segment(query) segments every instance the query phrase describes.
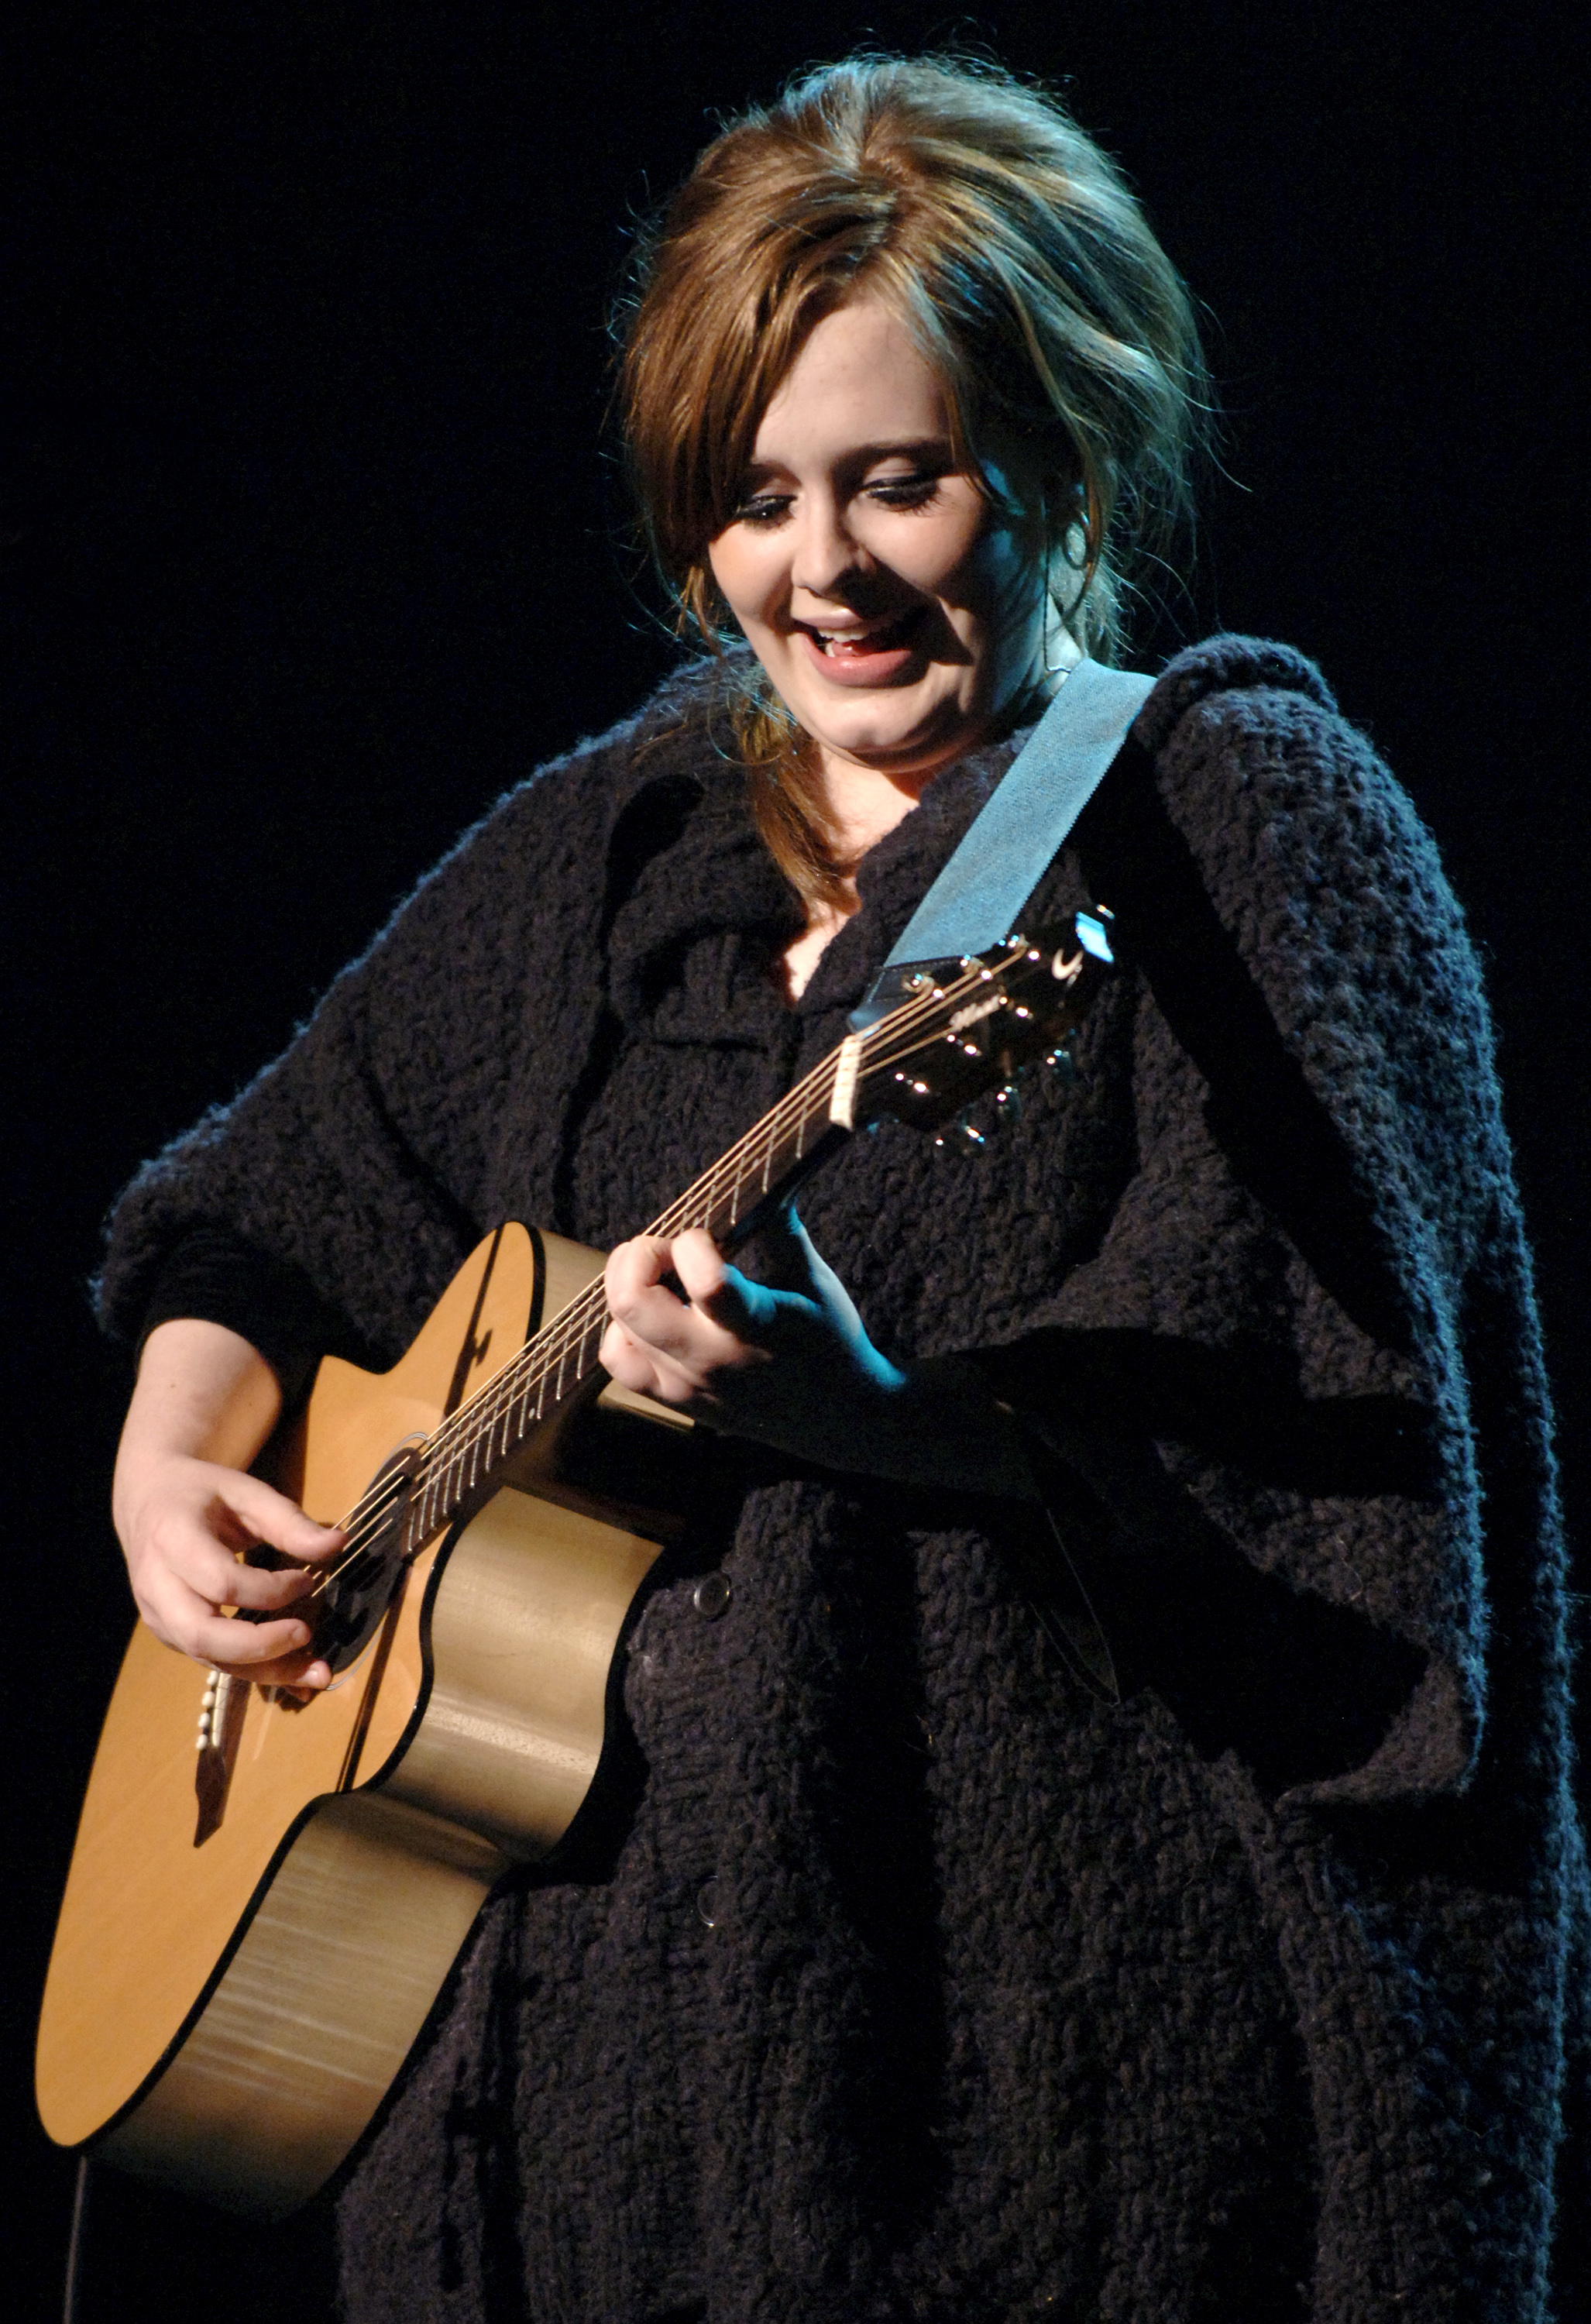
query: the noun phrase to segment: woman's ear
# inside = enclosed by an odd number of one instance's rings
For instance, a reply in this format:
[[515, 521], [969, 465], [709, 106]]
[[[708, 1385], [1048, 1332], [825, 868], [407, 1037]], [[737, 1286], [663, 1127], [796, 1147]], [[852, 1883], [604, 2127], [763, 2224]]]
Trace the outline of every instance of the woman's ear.
[[1081, 478], [1051, 475], [1043, 486], [1044, 567], [1048, 591], [1063, 621], [1069, 620], [1085, 588], [1091, 562], [1086, 493]]

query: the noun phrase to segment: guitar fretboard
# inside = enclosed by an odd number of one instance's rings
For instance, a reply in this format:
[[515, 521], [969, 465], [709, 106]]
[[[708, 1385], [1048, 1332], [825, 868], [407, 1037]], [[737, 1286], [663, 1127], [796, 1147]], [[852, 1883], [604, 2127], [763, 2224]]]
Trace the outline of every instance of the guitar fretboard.
[[[412, 1474], [402, 1528], [402, 1554], [411, 1555], [492, 1487], [492, 1480], [535, 1430], [549, 1421], [593, 1377], [609, 1316], [600, 1277], [527, 1342], [515, 1358], [432, 1434]], [[645, 1230], [651, 1235], [671, 1239], [691, 1227], [704, 1227], [722, 1250], [734, 1247], [768, 1207], [796, 1185], [832, 1143], [847, 1134], [851, 1118], [847, 1076], [853, 1087], [862, 1054], [875, 1036], [854, 1037], [828, 1056]]]

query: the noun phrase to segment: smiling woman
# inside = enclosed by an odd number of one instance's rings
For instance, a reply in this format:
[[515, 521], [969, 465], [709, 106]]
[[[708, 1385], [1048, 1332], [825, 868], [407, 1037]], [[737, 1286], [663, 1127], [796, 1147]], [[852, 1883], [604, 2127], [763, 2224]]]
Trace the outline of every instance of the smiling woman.
[[866, 298], [837, 308], [817, 323], [763, 416], [733, 521], [709, 546], [712, 578], [800, 736], [832, 879], [784, 955], [788, 990], [796, 995], [841, 919], [857, 907], [853, 866], [910, 809], [933, 775], [983, 742], [1024, 704], [1039, 706], [1065, 664], [1044, 665], [1051, 612], [1040, 531], [987, 461], [973, 474], [959, 454], [944, 387], [889, 308]]
[[[1135, 566], [1175, 528], [1202, 388], [1188, 300], [1117, 171], [1053, 101], [987, 67], [870, 58], [820, 71], [717, 138], [646, 242], [625, 327], [624, 403], [641, 520], [697, 655], [633, 719], [520, 785], [420, 888], [273, 1066], [141, 1174], [118, 1209], [100, 1296], [107, 1326], [146, 1343], [117, 1474], [116, 1515], [143, 1618], [169, 1645], [299, 1697], [291, 1731], [315, 1737], [330, 1668], [306, 1579], [343, 1541], [247, 1468], [323, 1352], [392, 1365], [476, 1239], [516, 1217], [612, 1252], [602, 1361], [621, 1386], [713, 1425], [684, 1530], [652, 1568], [613, 1692], [620, 1784], [560, 1856], [501, 1890], [340, 2196], [344, 2310], [352, 2323], [997, 2324], [1019, 2316], [1356, 2324], [1389, 2316], [1540, 2324], [1587, 1899], [1568, 1767], [1561, 1547], [1532, 1295], [1476, 960], [1427, 834], [1314, 668], [1282, 646], [1219, 638], [1173, 660], [1067, 844], [1032, 861], [1035, 925], [1108, 908], [1118, 956], [1060, 1073], [942, 1149], [892, 1118], [847, 1142], [855, 1012], [1057, 687], [1061, 724], [1122, 647]], [[738, 1270], [676, 1195], [691, 1183], [766, 1188], [801, 1077], [830, 1073], [821, 1173]], [[455, 1378], [485, 1355], [478, 1303]]]
[[869, 771], [919, 788], [933, 771], [976, 745], [1019, 696], [1040, 700], [1047, 597], [1036, 522], [996, 497], [998, 484], [958, 460], [945, 392], [904, 327], [885, 306], [869, 299], [841, 306], [817, 324], [761, 420], [733, 521], [709, 546], [710, 567], [726, 604], [796, 721], [815, 747], [832, 806], [834, 782], [848, 770]]
[[[786, 429], [795, 396], [812, 427], [821, 392], [827, 452], [853, 464], [830, 481], [852, 498], [857, 455], [895, 445], [903, 493], [874, 478], [873, 504], [903, 509], [919, 490], [911, 464], [926, 448], [940, 515], [975, 492], [990, 523], [992, 566], [975, 584], [998, 667], [949, 683], [950, 627], [935, 641], [944, 699], [980, 700], [981, 730], [1037, 708], [1078, 649], [1114, 652], [1136, 574], [1170, 551], [1188, 507], [1190, 462], [1202, 435], [1206, 379], [1190, 301], [1118, 171], [1062, 111], [995, 74], [937, 69], [882, 67], [894, 103], [851, 106], [845, 70], [813, 84], [809, 100], [749, 115], [709, 148], [643, 246], [638, 290], [625, 327], [623, 385], [630, 462], [649, 540], [686, 625], [721, 642], [724, 613], [750, 638], [724, 576], [744, 508], [794, 504], [762, 483], [766, 427]], [[804, 896], [842, 911], [851, 852], [829, 822], [836, 803], [821, 743], [758, 646], [760, 675], [742, 698], [739, 742], [748, 764], [763, 771], [752, 800], [763, 837]], [[857, 619], [869, 586], [852, 575], [845, 602]]]

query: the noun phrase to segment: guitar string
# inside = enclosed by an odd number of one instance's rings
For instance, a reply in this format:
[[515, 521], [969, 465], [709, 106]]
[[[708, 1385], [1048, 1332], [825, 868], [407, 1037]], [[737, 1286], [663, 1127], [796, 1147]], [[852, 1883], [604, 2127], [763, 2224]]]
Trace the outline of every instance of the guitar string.
[[[510, 1417], [521, 1441], [531, 1388], [541, 1390], [608, 1319], [601, 1278], [595, 1280], [437, 1431], [412, 1469], [398, 1471], [366, 1490], [344, 1521], [354, 1533], [336, 1565], [325, 1571], [308, 1594], [317, 1595], [371, 1551], [372, 1538], [384, 1529], [395, 1501], [407, 1493], [409, 1508], [423, 1510], [426, 1497], [457, 1467], [461, 1496], [474, 1486], [463, 1484], [464, 1462]], [[816, 1117], [820, 1100], [832, 1097], [841, 1053], [837, 1050], [825, 1058], [644, 1231], [661, 1237], [691, 1222], [710, 1223], [722, 1191], [741, 1192], [746, 1177], [739, 1167], [763, 1147], [763, 1192], [770, 1186], [773, 1157], [785, 1133]], [[979, 964], [905, 1003], [865, 1034], [860, 1065], [870, 1075], [897, 1064], [926, 1046], [919, 1039], [901, 1039], [998, 973]], [[419, 1538], [430, 1540], [451, 1513], [441, 1500]], [[582, 1352], [572, 1386], [585, 1378], [589, 1356]], [[500, 1459], [510, 1449], [506, 1434]]]
[[[508, 1404], [528, 1399], [529, 1388], [543, 1387], [553, 1372], [555, 1357], [561, 1364], [606, 1316], [599, 1284], [593, 1284], [525, 1348], [516, 1364], [506, 1367], [448, 1422], [446, 1434], [456, 1438], [450, 1445], [441, 1431], [428, 1450], [426, 1469], [439, 1475], [493, 1432]], [[765, 1146], [764, 1191], [782, 1132], [817, 1111], [805, 1102], [810, 1096], [832, 1098], [831, 1068], [837, 1075], [837, 1054], [833, 1052], [644, 1231], [663, 1236], [695, 1218], [708, 1223], [716, 1203], [718, 1181], [744, 1183], [733, 1167]], [[985, 980], [982, 968], [953, 982], [949, 993], [932, 991], [892, 1013], [875, 1031], [897, 1038], [916, 1020], [936, 1013], [959, 988], [971, 989]], [[892, 1065], [922, 1044], [913, 1043], [878, 1057], [863, 1056], [869, 1072]]]
[[[538, 1388], [606, 1317], [597, 1284], [577, 1296], [542, 1333], [435, 1434], [420, 1468], [396, 1475], [386, 1492], [365, 1496], [344, 1522], [354, 1532], [336, 1564], [324, 1572], [309, 1594], [320, 1594], [330, 1582], [343, 1577], [369, 1549], [372, 1538], [384, 1526], [398, 1493], [407, 1485], [418, 1505], [425, 1489], [466, 1457], [515, 1405], [528, 1406], [531, 1388]], [[720, 1185], [765, 1137], [771, 1156], [783, 1134], [817, 1110], [805, 1102], [818, 1095], [832, 1060], [827, 1058], [655, 1222], [650, 1231], [663, 1233], [695, 1211], [710, 1217]], [[423, 1536], [428, 1539], [437, 1527], [427, 1524]]]
[[[436, 1432], [414, 1469], [395, 1472], [386, 1491], [371, 1487], [343, 1521], [351, 1535], [335, 1565], [324, 1569], [307, 1595], [320, 1595], [371, 1550], [372, 1539], [383, 1529], [397, 1495], [407, 1486], [413, 1505], [419, 1506], [428, 1489], [494, 1430], [506, 1407], [528, 1403], [529, 1388], [543, 1388], [553, 1370], [605, 1315], [599, 1278], [563, 1309], [558, 1315]], [[832, 1057], [825, 1059], [658, 1219], [647, 1231], [665, 1235], [695, 1208], [711, 1216], [715, 1186], [765, 1132], [772, 1144], [804, 1115], [816, 1111], [805, 1103], [835, 1065]], [[429, 1539], [444, 1519], [426, 1526], [423, 1538]]]
[[[491, 1436], [515, 1405], [527, 1411], [533, 1391], [542, 1392], [568, 1365], [570, 1357], [579, 1351], [573, 1386], [585, 1377], [589, 1358], [584, 1344], [606, 1322], [605, 1297], [600, 1277], [580, 1294], [437, 1434], [424, 1460], [428, 1488], [443, 1480]], [[766, 1144], [765, 1173], [784, 1135], [814, 1118], [823, 1097], [831, 1096], [836, 1061], [831, 1056], [816, 1067], [644, 1231], [665, 1237], [690, 1222], [709, 1222], [723, 1192], [744, 1185], [744, 1165]], [[538, 1393], [538, 1418], [545, 1395]]]
[[[447, 1440], [439, 1439], [429, 1448], [425, 1466], [433, 1499], [437, 1487], [483, 1443], [490, 1444], [506, 1417], [519, 1426], [532, 1388], [539, 1389], [576, 1354], [575, 1384], [585, 1375], [590, 1352], [584, 1344], [607, 1321], [599, 1286], [594, 1285], [524, 1351], [521, 1361], [501, 1371], [453, 1420]], [[648, 1231], [660, 1233], [696, 1214], [709, 1223], [718, 1201], [718, 1181], [743, 1184], [731, 1165], [764, 1151], [763, 1189], [770, 1186], [772, 1159], [790, 1122], [814, 1111], [805, 1104], [814, 1080], [827, 1084], [828, 1074], [821, 1068], [759, 1123]], [[894, 1045], [916, 1019], [942, 1015], [945, 991], [931, 990], [918, 1003], [907, 1003], [877, 1030]], [[921, 1041], [910, 1041], [866, 1058], [869, 1072], [878, 1072], [922, 1047]], [[963, 978], [951, 981], [950, 998], [975, 989], [993, 975], [980, 965]]]
[[[838, 1059], [831, 1054], [642, 1231], [664, 1238], [693, 1220], [704, 1223], [711, 1219], [722, 1189], [743, 1186], [746, 1175], [740, 1166], [752, 1159], [760, 1143], [767, 1145], [769, 1159], [785, 1132], [815, 1118], [822, 1099], [831, 1097]], [[604, 1314], [600, 1277], [580, 1294], [498, 1374], [446, 1423], [428, 1449], [436, 1455], [446, 1450], [445, 1439], [464, 1430], [485, 1400], [500, 1399], [504, 1389], [544, 1382], [555, 1356], [565, 1356]]]
[[[585, 1377], [590, 1353], [583, 1346], [608, 1320], [600, 1284], [595, 1282], [561, 1312], [558, 1317], [438, 1431], [413, 1470], [395, 1471], [384, 1490], [364, 1496], [345, 1522], [357, 1527], [337, 1565], [320, 1577], [309, 1594], [317, 1594], [369, 1552], [372, 1536], [383, 1529], [399, 1496], [408, 1491], [410, 1506], [423, 1512], [426, 1497], [457, 1467], [461, 1495], [474, 1484], [464, 1482], [464, 1462], [510, 1418], [520, 1441], [531, 1387], [540, 1389], [567, 1365], [571, 1352], [580, 1350], [574, 1385]], [[723, 1186], [738, 1193], [745, 1179], [733, 1167], [764, 1148], [764, 1192], [770, 1186], [772, 1162], [783, 1133], [817, 1112], [805, 1099], [832, 1094], [829, 1068], [837, 1070], [838, 1054], [833, 1052], [663, 1213], [648, 1231], [660, 1234], [686, 1222], [694, 1213], [709, 1223]], [[902, 1035], [955, 999], [990, 979], [981, 967], [901, 1007], [873, 1031], [885, 1053], [863, 1057], [869, 1073], [887, 1068], [924, 1047], [919, 1040], [897, 1047]], [[446, 1499], [439, 1499], [434, 1517], [418, 1529], [420, 1542], [430, 1539], [450, 1514]], [[511, 1448], [506, 1431], [499, 1458]]]
[[[429, 1540], [452, 1512], [435, 1489], [457, 1468], [461, 1495], [474, 1484], [464, 1484], [464, 1462], [510, 1418], [520, 1441], [531, 1388], [541, 1388], [567, 1365], [571, 1352], [582, 1350], [573, 1385], [584, 1378], [590, 1356], [582, 1344], [607, 1323], [599, 1281], [588, 1287], [437, 1433], [412, 1470], [396, 1471], [383, 1491], [364, 1496], [345, 1521], [358, 1527], [338, 1563], [318, 1579], [314, 1595], [369, 1552], [372, 1535], [383, 1529], [397, 1497], [408, 1491], [410, 1507], [422, 1511], [428, 1493], [439, 1501], [434, 1517], [424, 1523], [419, 1540]], [[736, 1167], [764, 1146], [764, 1191], [770, 1185], [772, 1161], [783, 1133], [817, 1112], [806, 1099], [832, 1094], [831, 1071], [837, 1074], [838, 1051], [823, 1061], [655, 1221], [648, 1232], [664, 1233], [688, 1222], [694, 1212], [704, 1223], [710, 1222], [722, 1189], [745, 1183]], [[866, 1037], [869, 1049], [876, 1038], [883, 1055], [862, 1054], [869, 1074], [887, 1068], [924, 1046], [917, 1039], [897, 1047], [902, 1036], [993, 976], [981, 965], [900, 1007]], [[500, 1458], [511, 1448], [506, 1432]]]

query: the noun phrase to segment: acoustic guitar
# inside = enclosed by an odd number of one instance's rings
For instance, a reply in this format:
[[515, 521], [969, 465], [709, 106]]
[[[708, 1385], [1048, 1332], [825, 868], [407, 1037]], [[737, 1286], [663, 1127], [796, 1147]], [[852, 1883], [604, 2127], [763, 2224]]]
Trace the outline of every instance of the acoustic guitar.
[[[506, 1871], [557, 1846], [591, 1789], [603, 1751], [617, 1649], [642, 1583], [680, 1519], [655, 1482], [691, 1424], [607, 1382], [596, 1358], [606, 1319], [600, 1254], [510, 1222], [468, 1259], [406, 1355], [382, 1376], [325, 1358], [306, 1407], [267, 1449], [261, 1470], [349, 1540], [302, 1602], [335, 1677], [312, 1702], [204, 1668], [136, 1628], [114, 1695], [88, 1785], [48, 1976], [36, 2059], [39, 2110], [51, 2137], [245, 2214], [277, 2218], [315, 2195], [364, 2135], [421, 2030], [483, 1900]], [[1081, 913], [1063, 931], [1009, 941], [980, 959], [905, 973], [899, 1004], [842, 1043], [652, 1224], [658, 1236], [699, 1225], [732, 1249], [856, 1128], [887, 1118], [933, 1130], [1065, 1041], [1109, 968], [1102, 921]]]

